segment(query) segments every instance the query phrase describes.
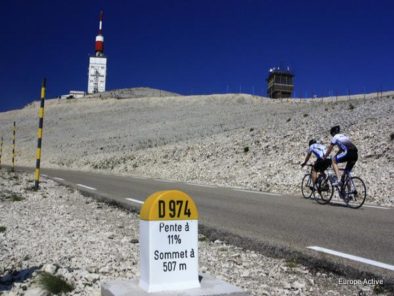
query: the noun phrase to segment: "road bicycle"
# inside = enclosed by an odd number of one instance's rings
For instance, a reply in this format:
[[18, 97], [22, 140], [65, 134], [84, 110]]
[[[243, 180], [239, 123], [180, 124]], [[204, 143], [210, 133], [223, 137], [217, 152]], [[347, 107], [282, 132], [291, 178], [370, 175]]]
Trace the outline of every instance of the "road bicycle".
[[310, 173], [305, 174], [302, 180], [301, 184], [301, 188], [302, 194], [304, 198], [308, 199], [313, 197], [318, 203], [323, 204], [329, 203], [333, 195], [334, 191], [332, 183], [325, 172], [318, 173], [318, 175], [315, 186], [313, 185], [312, 176], [312, 171], [313, 165], [309, 164], [308, 165], [311, 169]]
[[[313, 187], [313, 183], [311, 177], [311, 173], [305, 175], [303, 178], [301, 187], [303, 196], [309, 199], [313, 194], [316, 201], [321, 204], [326, 204], [330, 202], [332, 198], [335, 189], [340, 197], [348, 207], [356, 209], [361, 207], [364, 203], [366, 199], [367, 193], [366, 187], [364, 181], [360, 177], [354, 176], [350, 173], [344, 172], [341, 185], [334, 185], [336, 177], [331, 167], [328, 167], [327, 173], [323, 172], [318, 177], [315, 187]], [[319, 196], [314, 195], [317, 192]], [[307, 166], [311, 166], [312, 171], [312, 164]], [[345, 170], [341, 169], [339, 170], [343, 171]]]
[[[352, 176], [352, 172], [347, 172], [343, 169], [339, 169], [343, 172], [342, 180], [342, 184], [340, 184], [333, 186], [337, 191], [339, 196], [344, 202], [348, 207], [356, 209], [361, 207], [364, 203], [366, 199], [367, 194], [367, 190], [364, 182], [361, 178], [356, 176]], [[331, 168], [330, 167], [329, 174], [329, 181], [333, 184], [336, 177]]]

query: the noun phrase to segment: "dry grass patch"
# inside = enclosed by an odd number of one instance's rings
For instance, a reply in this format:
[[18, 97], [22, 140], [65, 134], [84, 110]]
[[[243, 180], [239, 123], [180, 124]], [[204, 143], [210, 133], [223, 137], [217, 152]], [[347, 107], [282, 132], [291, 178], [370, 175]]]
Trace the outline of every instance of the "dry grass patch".
[[73, 291], [74, 287], [63, 279], [63, 278], [51, 274], [46, 272], [42, 272], [39, 279], [39, 284], [41, 288], [48, 292], [52, 294], [58, 294], [65, 293]]

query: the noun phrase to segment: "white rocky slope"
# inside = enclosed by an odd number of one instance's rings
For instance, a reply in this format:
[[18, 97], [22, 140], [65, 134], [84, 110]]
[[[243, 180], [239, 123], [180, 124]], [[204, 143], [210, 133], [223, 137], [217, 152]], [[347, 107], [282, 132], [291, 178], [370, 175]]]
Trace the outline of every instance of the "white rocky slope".
[[[139, 257], [138, 252], [139, 244], [138, 215], [97, 202], [80, 194], [72, 189], [57, 185], [51, 180], [43, 180], [39, 192], [30, 190], [33, 184], [32, 175], [10, 173], [2, 168], [0, 177], [0, 295], [17, 296], [44, 296], [49, 295], [38, 284], [40, 273], [45, 271], [61, 277], [74, 286], [75, 290], [66, 295], [84, 295], [89, 296], [100, 295], [100, 283], [117, 278], [139, 278]], [[362, 291], [367, 295], [379, 290], [378, 286], [360, 284], [351, 279], [318, 270], [311, 270], [294, 262], [270, 258], [257, 253], [232, 246], [219, 241], [209, 242], [204, 236], [199, 236], [199, 269], [202, 274], [206, 272], [244, 289], [253, 295], [314, 295], [318, 296], [355, 295]], [[391, 295], [387, 292], [379, 295]]]
[[[93, 97], [75, 100], [48, 100], [46, 104], [42, 162], [42, 166], [94, 170], [105, 170], [115, 173], [146, 176], [248, 188], [258, 190], [300, 194], [299, 184], [304, 173], [299, 165], [304, 159], [308, 141], [313, 137], [327, 144], [330, 140], [329, 129], [333, 124], [340, 124], [343, 131], [351, 137], [359, 149], [359, 160], [355, 168], [355, 174], [362, 176], [368, 188], [367, 202], [393, 206], [394, 200], [392, 178], [394, 174], [393, 157], [394, 93], [383, 93], [383, 97], [373, 94], [340, 99], [275, 101], [245, 94], [135, 98], [131, 100], [103, 99]], [[6, 138], [2, 162], [11, 163], [11, 149], [12, 121], [17, 121], [17, 164], [35, 166], [35, 155], [38, 103], [22, 109], [0, 114], [0, 134]]]
[[135, 87], [137, 88], [132, 88], [118, 89], [101, 93], [99, 94], [89, 94], [85, 97], [88, 99], [97, 97], [102, 98], [127, 99], [133, 98], [152, 97], [159, 97], [178, 96], [179, 94], [162, 90], [144, 87]]

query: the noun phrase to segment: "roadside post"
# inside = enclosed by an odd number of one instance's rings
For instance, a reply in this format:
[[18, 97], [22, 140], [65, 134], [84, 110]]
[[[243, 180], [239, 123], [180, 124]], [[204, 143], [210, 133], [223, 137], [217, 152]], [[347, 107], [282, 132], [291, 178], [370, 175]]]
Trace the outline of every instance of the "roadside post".
[[16, 143], [15, 145], [16, 139], [16, 123], [14, 120], [13, 125], [13, 140], [12, 157], [12, 172], [15, 172], [15, 147]]
[[1, 168], [1, 162], [2, 156], [3, 142], [3, 137], [1, 137], [0, 144], [0, 170]]
[[142, 207], [140, 213], [140, 270], [141, 276], [139, 282], [139, 286], [147, 292], [153, 292], [177, 290], [191, 289], [200, 287], [198, 271], [198, 210], [192, 198], [185, 193], [177, 190], [156, 192], [147, 198]]
[[38, 141], [37, 139], [36, 160], [36, 166], [34, 176], [35, 183], [33, 188], [37, 191], [39, 187], [40, 173], [41, 150], [42, 144], [43, 128], [44, 112], [44, 108], [46, 92], [46, 79], [43, 79], [41, 89], [40, 103], [39, 114], [38, 112], [39, 118], [39, 125], [37, 135]]

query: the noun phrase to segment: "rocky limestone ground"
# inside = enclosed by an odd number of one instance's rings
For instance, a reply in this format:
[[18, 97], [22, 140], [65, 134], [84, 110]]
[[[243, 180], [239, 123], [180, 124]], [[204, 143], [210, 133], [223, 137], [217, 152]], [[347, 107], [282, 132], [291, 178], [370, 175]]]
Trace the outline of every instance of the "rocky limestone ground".
[[[133, 88], [117, 89], [112, 91], [108, 91], [100, 94], [98, 96], [100, 98], [105, 98], [126, 99], [134, 98], [149, 97], [159, 97], [178, 96], [179, 94], [166, 91], [162, 90], [144, 87], [136, 87], [138, 88]], [[96, 98], [97, 94], [89, 94], [85, 96], [87, 97], [85, 98]]]
[[[300, 164], [304, 159], [308, 141], [313, 137], [328, 145], [330, 139], [329, 130], [332, 125], [340, 124], [344, 133], [350, 136], [359, 149], [359, 160], [353, 172], [365, 180], [368, 192], [367, 203], [393, 206], [394, 172], [393, 160], [394, 128], [394, 92], [374, 94], [335, 98], [292, 100], [274, 100], [243, 94], [154, 97], [136, 98], [129, 94], [130, 99], [126, 99], [127, 93], [122, 94], [122, 100], [111, 98], [111, 93], [74, 100], [48, 100], [45, 113], [42, 166], [104, 171], [114, 173], [245, 188], [260, 191], [267, 191], [300, 195], [300, 182], [305, 171], [300, 169]], [[17, 165], [35, 166], [35, 155], [38, 106], [36, 102], [24, 109], [0, 113], [0, 134], [5, 136], [3, 162], [10, 164], [11, 150], [12, 121], [17, 121]]]
[[[66, 295], [100, 295], [100, 283], [117, 278], [139, 278], [139, 244], [138, 215], [85, 197], [73, 189], [58, 185], [53, 180], [43, 180], [39, 192], [31, 190], [33, 184], [32, 175], [11, 173], [2, 168], [0, 177], [0, 295], [14, 295], [41, 296], [49, 294], [38, 284], [39, 275], [44, 271], [61, 277], [74, 286], [74, 290]], [[379, 295], [390, 295], [381, 291], [379, 286], [356, 284], [340, 284], [354, 280], [317, 269], [313, 270], [293, 262], [267, 257], [253, 251], [243, 249], [218, 241], [210, 241], [200, 233], [199, 238], [199, 269], [202, 274], [206, 272], [244, 289], [253, 295], [372, 295], [376, 292], [383, 292]]]

